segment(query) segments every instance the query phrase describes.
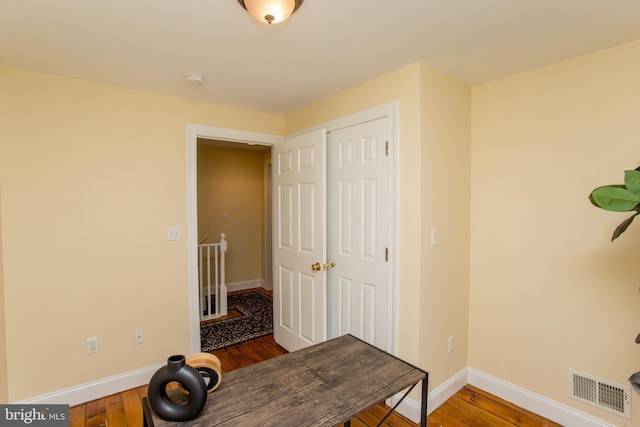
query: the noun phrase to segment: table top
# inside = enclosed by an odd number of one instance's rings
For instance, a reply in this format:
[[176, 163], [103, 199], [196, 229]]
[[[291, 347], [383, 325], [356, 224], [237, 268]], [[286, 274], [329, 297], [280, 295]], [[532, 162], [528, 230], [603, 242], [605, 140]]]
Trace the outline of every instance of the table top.
[[427, 373], [350, 335], [340, 337], [223, 374], [220, 387], [208, 395], [207, 403], [196, 419], [185, 422], [167, 422], [153, 414], [154, 426], [279, 426], [333, 426], [346, 422], [360, 413], [424, 379]]

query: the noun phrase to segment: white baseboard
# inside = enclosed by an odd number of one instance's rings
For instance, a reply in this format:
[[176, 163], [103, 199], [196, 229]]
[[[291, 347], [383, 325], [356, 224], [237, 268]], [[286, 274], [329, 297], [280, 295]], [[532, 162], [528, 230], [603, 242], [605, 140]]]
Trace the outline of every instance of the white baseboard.
[[[428, 394], [427, 405], [427, 413], [429, 414], [457, 392], [467, 384], [467, 375], [465, 368]], [[399, 413], [416, 423], [420, 423], [420, 417], [421, 403], [412, 399], [408, 396], [400, 404], [397, 409]], [[404, 393], [404, 392], [396, 395], [389, 399], [387, 404], [392, 407], [397, 403]]]
[[[420, 401], [416, 401], [407, 396], [396, 408], [396, 412], [408, 418], [416, 423], [420, 423], [420, 412], [421, 408]], [[386, 401], [386, 404], [392, 407], [396, 404], [403, 394], [401, 393], [392, 397]]]
[[428, 396], [428, 413], [430, 413], [463, 388], [468, 383], [467, 376], [467, 369], [463, 369], [448, 380], [447, 381], [430, 392]]
[[[472, 368], [465, 368], [456, 374], [444, 383], [429, 392], [428, 397], [427, 410], [429, 414], [455, 394], [468, 383], [523, 408], [563, 425], [570, 426], [593, 427], [615, 427], [615, 426], [552, 400], [479, 371]], [[420, 419], [420, 402], [407, 397], [397, 408], [397, 412], [417, 423]], [[403, 395], [398, 394], [387, 401], [388, 405], [393, 406]]]
[[[613, 425], [542, 396], [479, 371], [472, 368], [465, 368], [441, 385], [429, 392], [427, 406], [428, 414], [433, 411], [468, 383], [523, 408], [563, 425], [587, 427], [616, 427]], [[18, 404], [67, 404], [72, 406], [107, 396], [147, 384], [152, 376], [163, 364], [158, 364], [65, 389], [16, 402]], [[415, 422], [420, 422], [420, 402], [407, 397], [397, 408], [398, 412]], [[388, 404], [393, 407], [404, 394], [398, 394], [388, 400]]]
[[229, 292], [243, 290], [258, 288], [263, 287], [263, 279], [252, 279], [254, 280], [242, 281], [234, 282], [226, 284], [228, 293]]
[[467, 377], [468, 383], [523, 408], [563, 425], [570, 426], [593, 427], [616, 427], [613, 425], [605, 422], [601, 420], [562, 404], [542, 396], [479, 371], [472, 368], [467, 368]]
[[20, 401], [13, 403], [22, 404], [66, 404], [73, 406], [144, 385], [149, 383], [152, 376], [164, 363], [144, 368], [105, 378], [91, 382]]

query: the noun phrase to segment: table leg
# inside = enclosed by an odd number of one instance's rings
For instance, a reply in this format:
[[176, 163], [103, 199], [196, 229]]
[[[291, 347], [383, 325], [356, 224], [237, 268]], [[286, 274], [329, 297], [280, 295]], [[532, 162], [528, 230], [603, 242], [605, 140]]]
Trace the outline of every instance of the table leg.
[[422, 387], [421, 410], [421, 424], [420, 422], [421, 427], [427, 427], [427, 409], [428, 387], [428, 372], [425, 377], [422, 381]]
[[154, 427], [153, 417], [152, 417], [151, 413], [151, 409], [147, 397], [143, 397], [142, 401], [143, 411], [143, 427]]

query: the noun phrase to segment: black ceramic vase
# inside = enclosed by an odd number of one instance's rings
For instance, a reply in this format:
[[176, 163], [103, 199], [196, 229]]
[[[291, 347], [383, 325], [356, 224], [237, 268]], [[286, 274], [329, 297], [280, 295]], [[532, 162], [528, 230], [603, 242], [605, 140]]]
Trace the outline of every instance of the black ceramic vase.
[[[175, 355], [168, 358], [167, 365], [162, 367], [152, 376], [148, 388], [148, 399], [152, 410], [160, 417], [168, 421], [185, 421], [193, 419], [200, 413], [207, 399], [207, 386], [201, 374], [195, 369], [185, 363], [185, 357], [181, 355]], [[168, 392], [166, 386], [173, 381], [180, 383], [181, 387]]]

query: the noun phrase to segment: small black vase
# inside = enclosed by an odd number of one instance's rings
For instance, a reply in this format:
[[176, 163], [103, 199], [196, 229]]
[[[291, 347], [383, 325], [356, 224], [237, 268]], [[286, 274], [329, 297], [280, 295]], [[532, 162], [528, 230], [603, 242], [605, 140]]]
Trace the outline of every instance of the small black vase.
[[[185, 357], [181, 355], [175, 355], [168, 358], [167, 365], [159, 369], [151, 378], [148, 389], [148, 397], [151, 408], [160, 417], [168, 421], [185, 421], [193, 419], [200, 413], [207, 399], [207, 386], [201, 374], [195, 369], [185, 363]], [[165, 386], [174, 381], [179, 382], [182, 387], [168, 392]]]

